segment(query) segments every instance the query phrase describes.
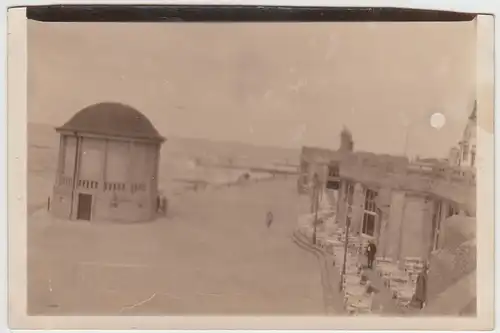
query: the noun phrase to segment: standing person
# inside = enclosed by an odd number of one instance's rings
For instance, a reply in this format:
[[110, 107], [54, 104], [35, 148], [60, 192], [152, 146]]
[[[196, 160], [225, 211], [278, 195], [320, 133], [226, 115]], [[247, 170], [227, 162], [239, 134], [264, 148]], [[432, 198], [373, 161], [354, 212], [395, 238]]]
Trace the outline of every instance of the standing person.
[[417, 279], [415, 293], [413, 297], [412, 303], [419, 309], [423, 309], [426, 304], [427, 300], [427, 291], [428, 271], [429, 267], [427, 263], [424, 268], [420, 274], [419, 274]]
[[368, 268], [372, 269], [373, 268], [373, 264], [375, 257], [377, 249], [375, 244], [371, 241], [369, 241], [366, 252], [367, 257], [368, 261]]
[[270, 211], [268, 211], [266, 218], [266, 224], [268, 228], [270, 227], [273, 222], [274, 217], [273, 216], [272, 212]]

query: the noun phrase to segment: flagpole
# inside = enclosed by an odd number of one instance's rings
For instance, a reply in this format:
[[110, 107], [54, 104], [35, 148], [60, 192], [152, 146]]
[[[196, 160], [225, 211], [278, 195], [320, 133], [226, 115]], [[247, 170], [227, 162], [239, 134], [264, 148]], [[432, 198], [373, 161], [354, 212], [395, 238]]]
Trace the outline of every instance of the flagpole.
[[339, 291], [343, 290], [344, 278], [345, 278], [346, 270], [347, 253], [348, 245], [348, 241], [350, 226], [351, 218], [350, 214], [351, 208], [349, 205], [346, 221], [346, 227], [344, 245], [344, 249], [343, 264], [341, 273], [341, 277], [339, 285]]
[[313, 244], [315, 245], [317, 242], [317, 224], [318, 216], [319, 196], [319, 186], [318, 177], [316, 173], [314, 176], [314, 206], [315, 214], [313, 228]]

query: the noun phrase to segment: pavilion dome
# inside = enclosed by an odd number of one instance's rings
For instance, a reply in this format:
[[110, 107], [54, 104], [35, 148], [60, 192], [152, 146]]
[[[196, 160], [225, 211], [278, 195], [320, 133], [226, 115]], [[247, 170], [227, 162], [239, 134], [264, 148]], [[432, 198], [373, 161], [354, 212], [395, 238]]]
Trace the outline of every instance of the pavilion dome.
[[62, 126], [56, 129], [58, 131], [65, 131], [121, 137], [136, 138], [163, 141], [164, 139], [155, 128], [149, 119], [133, 107], [124, 104], [113, 102], [104, 102], [89, 106], [81, 110]]

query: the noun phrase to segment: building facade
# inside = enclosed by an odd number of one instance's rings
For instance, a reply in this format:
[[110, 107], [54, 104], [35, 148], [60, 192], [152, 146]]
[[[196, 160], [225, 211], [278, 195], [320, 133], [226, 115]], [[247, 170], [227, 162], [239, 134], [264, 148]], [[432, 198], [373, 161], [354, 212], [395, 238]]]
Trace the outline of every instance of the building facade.
[[148, 119], [132, 107], [117, 103], [100, 103], [83, 109], [62, 126], [56, 129], [60, 136], [59, 158], [52, 198], [51, 211], [56, 218], [75, 220], [100, 220], [126, 222], [148, 221], [155, 218], [158, 207], [158, 172], [161, 146], [165, 139], [161, 137]]
[[339, 149], [335, 151], [323, 148], [311, 147], [303, 147], [301, 152], [298, 183], [298, 192], [302, 194], [311, 193], [314, 185], [313, 178], [317, 175], [322, 194], [326, 194], [331, 204], [336, 204], [339, 197], [340, 185], [340, 163], [346, 155], [352, 152], [354, 148], [354, 144], [351, 133], [345, 126], [340, 135], [340, 144]]
[[[350, 220], [349, 234], [358, 236], [364, 240], [372, 240], [377, 244], [379, 256], [387, 257], [395, 261], [410, 257], [428, 259], [431, 253], [439, 247], [441, 223], [444, 219], [459, 213], [471, 216], [475, 215], [476, 196], [475, 187], [475, 173], [471, 170], [450, 166], [445, 162], [438, 160], [432, 163], [428, 160], [423, 160], [412, 163], [405, 157], [359, 152], [350, 152], [332, 151], [328, 154], [323, 150], [308, 149], [302, 160], [306, 162], [309, 170], [320, 170], [329, 177], [328, 167], [335, 166], [335, 179], [338, 195], [335, 206], [336, 214], [336, 223], [341, 227], [345, 228], [349, 214]], [[321, 184], [327, 190], [328, 180]], [[309, 173], [303, 173], [304, 180], [309, 177]], [[314, 152], [319, 153], [315, 159]]]

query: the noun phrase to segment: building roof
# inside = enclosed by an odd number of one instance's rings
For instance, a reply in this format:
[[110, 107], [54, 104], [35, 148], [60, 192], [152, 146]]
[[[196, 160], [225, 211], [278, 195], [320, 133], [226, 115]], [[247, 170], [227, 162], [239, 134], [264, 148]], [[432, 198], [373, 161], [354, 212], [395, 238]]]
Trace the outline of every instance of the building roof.
[[146, 139], [158, 141], [163, 141], [165, 140], [158, 132], [149, 120], [141, 112], [130, 106], [119, 103], [111, 102], [104, 102], [89, 106], [83, 109], [76, 114], [67, 122], [62, 126], [55, 129], [58, 131], [68, 131], [109, 136]]
[[303, 146], [301, 153], [301, 159], [308, 162], [324, 163], [328, 163], [332, 161], [339, 160], [341, 155], [337, 150], [333, 150], [325, 148]]
[[418, 163], [420, 162], [421, 163], [438, 164], [443, 162], [443, 159], [433, 158], [419, 158], [415, 161]]

